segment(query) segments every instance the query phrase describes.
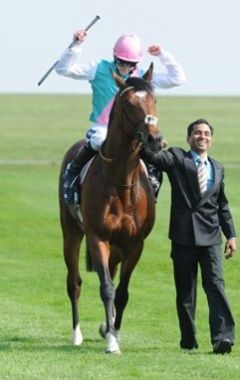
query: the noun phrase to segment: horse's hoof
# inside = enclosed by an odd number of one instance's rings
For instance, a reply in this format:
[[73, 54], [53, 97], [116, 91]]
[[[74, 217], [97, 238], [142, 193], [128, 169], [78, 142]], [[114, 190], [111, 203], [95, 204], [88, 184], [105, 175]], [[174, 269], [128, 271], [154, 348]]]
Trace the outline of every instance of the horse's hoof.
[[120, 349], [119, 350], [113, 351], [106, 351], [108, 350], [104, 351], [108, 354], [110, 354], [121, 355], [122, 353]]
[[108, 331], [105, 335], [107, 342], [107, 344], [106, 353], [113, 354], [121, 354], [121, 353], [118, 340], [116, 336], [109, 332]]
[[81, 331], [80, 328], [79, 323], [73, 331], [72, 334], [72, 342], [74, 346], [80, 346], [82, 344], [83, 340], [83, 336]]

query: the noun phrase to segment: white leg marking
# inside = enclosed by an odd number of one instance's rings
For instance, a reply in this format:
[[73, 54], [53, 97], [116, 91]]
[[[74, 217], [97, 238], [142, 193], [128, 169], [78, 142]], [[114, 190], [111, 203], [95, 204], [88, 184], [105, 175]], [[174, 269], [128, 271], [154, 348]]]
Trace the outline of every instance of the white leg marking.
[[82, 344], [83, 340], [83, 336], [80, 328], [80, 324], [79, 323], [73, 331], [72, 334], [72, 342], [74, 346], [80, 346]]
[[120, 330], [116, 330], [116, 335], [118, 343], [120, 344], [121, 340], [120, 334]]
[[107, 334], [106, 332], [106, 336], [107, 344], [106, 353], [108, 353], [121, 354], [121, 353], [117, 337], [112, 334], [109, 331]]
[[[104, 321], [99, 327], [99, 333], [101, 337], [105, 339], [106, 337], [106, 324]], [[120, 334], [120, 330], [116, 330], [116, 337], [119, 344], [121, 340]]]

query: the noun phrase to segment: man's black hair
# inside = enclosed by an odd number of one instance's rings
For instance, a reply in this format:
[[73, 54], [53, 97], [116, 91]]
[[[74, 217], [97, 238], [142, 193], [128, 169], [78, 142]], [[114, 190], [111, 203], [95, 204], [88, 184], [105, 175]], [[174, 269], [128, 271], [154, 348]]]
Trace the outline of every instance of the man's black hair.
[[214, 131], [214, 130], [212, 126], [210, 124], [206, 119], [200, 118], [202, 119], [199, 119], [193, 122], [188, 126], [187, 131], [187, 136], [190, 137], [195, 126], [201, 124], [205, 124], [209, 126], [211, 133], [212, 136]]

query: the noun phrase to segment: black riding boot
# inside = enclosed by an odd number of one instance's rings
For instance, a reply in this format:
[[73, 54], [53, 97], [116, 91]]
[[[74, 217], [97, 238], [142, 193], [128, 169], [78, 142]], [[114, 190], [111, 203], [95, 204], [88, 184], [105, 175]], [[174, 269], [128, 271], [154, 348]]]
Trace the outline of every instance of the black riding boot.
[[[64, 184], [63, 186], [64, 200], [66, 204], [73, 204], [79, 200], [80, 196], [80, 189], [76, 185], [77, 180], [80, 173], [83, 167], [97, 152], [91, 148], [90, 144], [84, 144], [79, 151], [73, 161], [68, 164], [64, 174]], [[75, 199], [75, 194], [77, 195], [77, 199]]]
[[148, 177], [153, 187], [156, 201], [157, 201], [157, 197], [160, 190], [161, 184], [162, 186], [163, 176], [162, 171], [157, 169], [152, 165], [151, 164], [147, 164], [148, 173]]

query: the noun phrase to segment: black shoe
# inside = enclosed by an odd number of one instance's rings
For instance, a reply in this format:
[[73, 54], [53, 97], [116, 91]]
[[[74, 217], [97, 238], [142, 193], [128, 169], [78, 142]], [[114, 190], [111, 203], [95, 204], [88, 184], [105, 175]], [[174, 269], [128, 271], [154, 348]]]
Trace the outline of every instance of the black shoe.
[[198, 344], [195, 337], [191, 337], [193, 338], [181, 338], [180, 344], [180, 348], [184, 351], [193, 351], [197, 349], [198, 348]]
[[198, 344], [196, 343], [192, 345], [184, 345], [180, 344], [180, 347], [182, 351], [189, 352], [193, 352], [197, 350], [198, 348]]
[[73, 173], [71, 169], [71, 163], [69, 163], [64, 174], [64, 179], [63, 192], [64, 200], [65, 204], [70, 205], [76, 203], [78, 203], [79, 198], [78, 189], [76, 185], [79, 174]]
[[222, 339], [224, 340], [217, 341], [213, 346], [213, 352], [216, 354], [221, 354], [230, 353], [232, 348], [232, 345], [229, 339]]

